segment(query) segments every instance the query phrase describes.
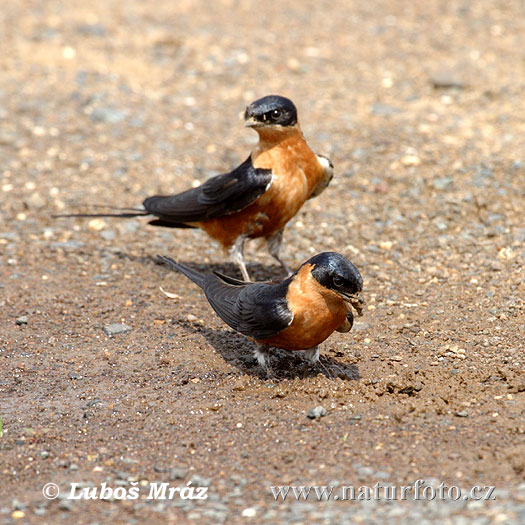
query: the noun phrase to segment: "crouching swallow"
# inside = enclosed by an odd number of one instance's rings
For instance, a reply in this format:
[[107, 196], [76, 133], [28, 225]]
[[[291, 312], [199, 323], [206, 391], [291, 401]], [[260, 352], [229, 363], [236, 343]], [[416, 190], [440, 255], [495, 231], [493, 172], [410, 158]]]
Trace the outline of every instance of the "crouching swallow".
[[153, 215], [151, 225], [178, 228], [194, 227], [203, 229], [209, 236], [216, 240], [229, 252], [231, 260], [238, 265], [244, 280], [249, 281], [243, 253], [245, 240], [260, 238], [266, 241], [269, 252], [281, 265], [289, 276], [292, 272], [281, 258], [280, 251], [284, 227], [292, 219], [307, 200], [320, 194], [328, 185], [333, 175], [333, 164], [325, 157], [316, 155], [307, 144], [299, 126], [296, 108], [291, 100], [281, 96], [271, 95], [255, 101], [246, 108], [244, 117], [246, 126], [254, 129], [259, 134], [259, 141], [249, 157], [233, 171], [211, 178], [200, 186], [172, 196], [154, 196], [146, 198], [143, 203], [144, 210], [132, 210], [122, 213], [100, 214], [78, 214], [66, 216], [101, 217], [131, 217]]
[[348, 332], [353, 324], [352, 305], [361, 316], [362, 302], [359, 296], [364, 282], [357, 268], [343, 256], [334, 252], [323, 252], [309, 259], [295, 273], [279, 283], [266, 282], [252, 283], [241, 281], [216, 272], [204, 274], [179, 263], [168, 257], [159, 256], [160, 260], [183, 274], [202, 288], [211, 306], [222, 320], [232, 328], [260, 345], [254, 354], [261, 366], [267, 370], [267, 359], [270, 347], [292, 350], [306, 350], [304, 357], [313, 364], [319, 362], [319, 345], [335, 331]]

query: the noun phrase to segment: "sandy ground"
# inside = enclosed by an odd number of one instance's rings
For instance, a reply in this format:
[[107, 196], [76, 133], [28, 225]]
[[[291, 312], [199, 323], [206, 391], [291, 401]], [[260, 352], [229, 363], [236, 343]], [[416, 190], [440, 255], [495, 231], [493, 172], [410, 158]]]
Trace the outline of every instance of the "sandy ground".
[[[0, 523], [166, 522], [177, 523], [525, 523], [525, 402], [523, 293], [525, 157], [524, 3], [458, 0], [410, 3], [398, 1], [204, 2], [6, 0], [0, 10], [0, 327], [0, 415], [4, 430], [0, 442]], [[152, 260], [160, 252], [199, 268], [239, 275], [224, 254], [199, 231], [155, 229], [141, 220], [52, 219], [52, 213], [89, 210], [92, 205], [138, 206], [147, 195], [179, 191], [242, 162], [257, 139], [239, 118], [247, 103], [270, 92], [284, 94], [296, 102], [303, 130], [314, 150], [333, 159], [337, 175], [325, 194], [307, 204], [286, 231], [285, 258], [295, 267], [318, 251], [337, 250], [351, 259], [364, 275], [366, 311], [349, 334], [336, 334], [322, 345], [323, 363], [344, 369], [343, 377], [332, 378], [284, 351], [272, 357], [273, 377], [264, 377], [251, 355], [254, 345], [219, 321], [196, 286]], [[497, 486], [497, 501], [416, 502], [274, 502], [270, 485], [408, 485], [418, 479], [464, 487]], [[68, 500], [71, 483], [100, 488], [103, 481], [111, 488], [141, 489], [138, 500]], [[151, 483], [168, 482], [172, 488], [186, 485], [207, 487], [208, 500], [146, 499]], [[256, 279], [279, 278], [280, 270], [264, 250], [248, 247], [249, 268]], [[56, 482], [62, 495], [53, 501], [43, 498], [42, 486]], [[130, 326], [130, 331], [109, 337], [103, 329], [114, 322]], [[311, 421], [306, 412], [320, 405], [326, 416]], [[173, 300], [161, 294], [160, 286], [177, 295]]]

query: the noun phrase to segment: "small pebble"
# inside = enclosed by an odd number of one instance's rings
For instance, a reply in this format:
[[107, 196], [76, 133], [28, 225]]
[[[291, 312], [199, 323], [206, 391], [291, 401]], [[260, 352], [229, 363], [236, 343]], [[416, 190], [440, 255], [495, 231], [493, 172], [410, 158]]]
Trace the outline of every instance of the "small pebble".
[[310, 409], [307, 414], [307, 417], [311, 419], [318, 419], [325, 416], [327, 412], [325, 408], [321, 406], [317, 406], [315, 407]]
[[183, 468], [175, 467], [174, 467], [169, 470], [169, 474], [168, 476], [170, 481], [172, 481], [185, 478], [187, 474], [187, 470]]
[[197, 487], [209, 487], [211, 484], [211, 479], [202, 477], [198, 475], [193, 475], [190, 481], [191, 481], [192, 486]]
[[420, 164], [421, 162], [420, 158], [416, 155], [406, 155], [401, 158], [401, 163], [406, 166], [416, 166]]
[[363, 466], [358, 468], [357, 472], [360, 477], [366, 477], [371, 476], [374, 472], [374, 471], [371, 467]]
[[60, 510], [71, 511], [73, 508], [73, 503], [71, 500], [67, 499], [61, 499], [58, 505], [58, 507]]
[[372, 107], [371, 113], [378, 116], [390, 116], [400, 112], [402, 111], [399, 108], [385, 104], [379, 103], [375, 103]]
[[84, 243], [79, 241], [69, 240], [70, 241], [66, 241], [60, 242], [61, 241], [51, 243], [50, 246], [53, 249], [76, 249], [80, 248], [84, 246]]
[[440, 177], [442, 178], [438, 178], [433, 181], [433, 185], [434, 189], [439, 190], [443, 190], [445, 189], [452, 184], [454, 178], [450, 177]]
[[103, 327], [103, 329], [106, 334], [106, 335], [111, 336], [128, 332], [132, 330], [133, 329], [129, 326], [124, 324], [115, 323], [107, 325]]
[[439, 89], [454, 88], [461, 89], [464, 87], [464, 83], [457, 73], [451, 70], [446, 69], [442, 69], [435, 72], [431, 77], [431, 82], [434, 88]]
[[464, 411], [459, 411], [454, 414], [458, 417], [468, 417], [468, 412]]
[[111, 241], [115, 239], [116, 235], [116, 232], [113, 230], [102, 230], [100, 234], [103, 239], [107, 241]]
[[86, 23], [82, 24], [79, 24], [76, 29], [80, 33], [87, 36], [103, 37], [107, 35], [107, 32], [105, 27], [98, 23]]
[[39, 192], [32, 192], [24, 201], [25, 203], [29, 209], [41, 209], [45, 207], [46, 206], [46, 202], [42, 196]]
[[18, 325], [27, 325], [28, 323], [28, 317], [26, 316], [21, 316], [15, 320], [15, 324]]
[[93, 121], [97, 122], [101, 122], [109, 124], [116, 124], [122, 122], [128, 115], [127, 111], [109, 107], [99, 107], [93, 109], [90, 116]]

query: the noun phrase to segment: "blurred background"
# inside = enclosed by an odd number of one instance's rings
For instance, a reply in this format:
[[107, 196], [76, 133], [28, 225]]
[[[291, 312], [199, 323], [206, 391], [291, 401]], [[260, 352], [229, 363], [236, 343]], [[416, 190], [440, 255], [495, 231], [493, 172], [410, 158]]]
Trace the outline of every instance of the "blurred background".
[[[87, 201], [89, 193], [99, 193], [90, 183], [118, 184], [128, 205], [150, 192], [180, 190], [189, 180], [176, 181], [174, 173], [201, 179], [231, 166], [244, 157], [247, 148], [255, 142], [255, 134], [245, 131], [239, 116], [250, 101], [270, 93], [284, 94], [296, 102], [305, 134], [319, 152], [333, 157], [338, 175], [360, 173], [362, 183], [385, 187], [387, 177], [406, 174], [406, 168], [430, 163], [449, 178], [481, 164], [522, 162], [523, 157], [524, 61], [522, 1], [432, 1], [416, 4], [400, 1], [322, 1], [284, 2], [231, 1], [51, 1], [7, 0], [1, 11], [0, 141], [4, 195], [9, 201], [2, 214], [49, 206], [62, 209], [67, 202]], [[22, 167], [39, 184], [36, 193], [13, 182]], [[21, 199], [8, 198], [11, 190]]]

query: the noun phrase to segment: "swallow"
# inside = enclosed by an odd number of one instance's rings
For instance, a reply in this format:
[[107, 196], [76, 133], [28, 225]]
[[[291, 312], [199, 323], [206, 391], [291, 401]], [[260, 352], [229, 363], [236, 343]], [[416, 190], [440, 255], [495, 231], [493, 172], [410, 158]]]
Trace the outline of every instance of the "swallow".
[[295, 351], [305, 351], [304, 357], [313, 364], [320, 362], [318, 345], [328, 338], [334, 331], [349, 332], [353, 324], [352, 306], [361, 316], [363, 303], [359, 296], [364, 282], [358, 270], [348, 259], [336, 252], [323, 252], [309, 259], [292, 275], [280, 282], [249, 282], [238, 280], [216, 272], [204, 274], [164, 256], [158, 256], [159, 260], [186, 276], [203, 290], [210, 305], [225, 323], [258, 344], [255, 357], [260, 365], [268, 371], [267, 358], [271, 347]]
[[265, 240], [269, 252], [280, 264], [288, 276], [292, 273], [280, 254], [284, 228], [308, 199], [318, 196], [329, 184], [333, 176], [333, 165], [329, 159], [321, 155], [316, 155], [309, 147], [301, 131], [295, 106], [291, 100], [282, 96], [270, 95], [254, 101], [246, 108], [244, 116], [245, 125], [258, 133], [259, 141], [247, 159], [231, 172], [212, 177], [200, 186], [172, 196], [150, 196], [143, 201], [143, 210], [133, 209], [121, 209], [121, 213], [58, 215], [62, 217], [124, 217], [153, 216], [150, 225], [174, 228], [200, 228], [219, 243], [229, 254], [231, 261], [237, 264], [245, 281], [250, 280], [246, 267], [243, 250], [245, 241], [258, 238]]

